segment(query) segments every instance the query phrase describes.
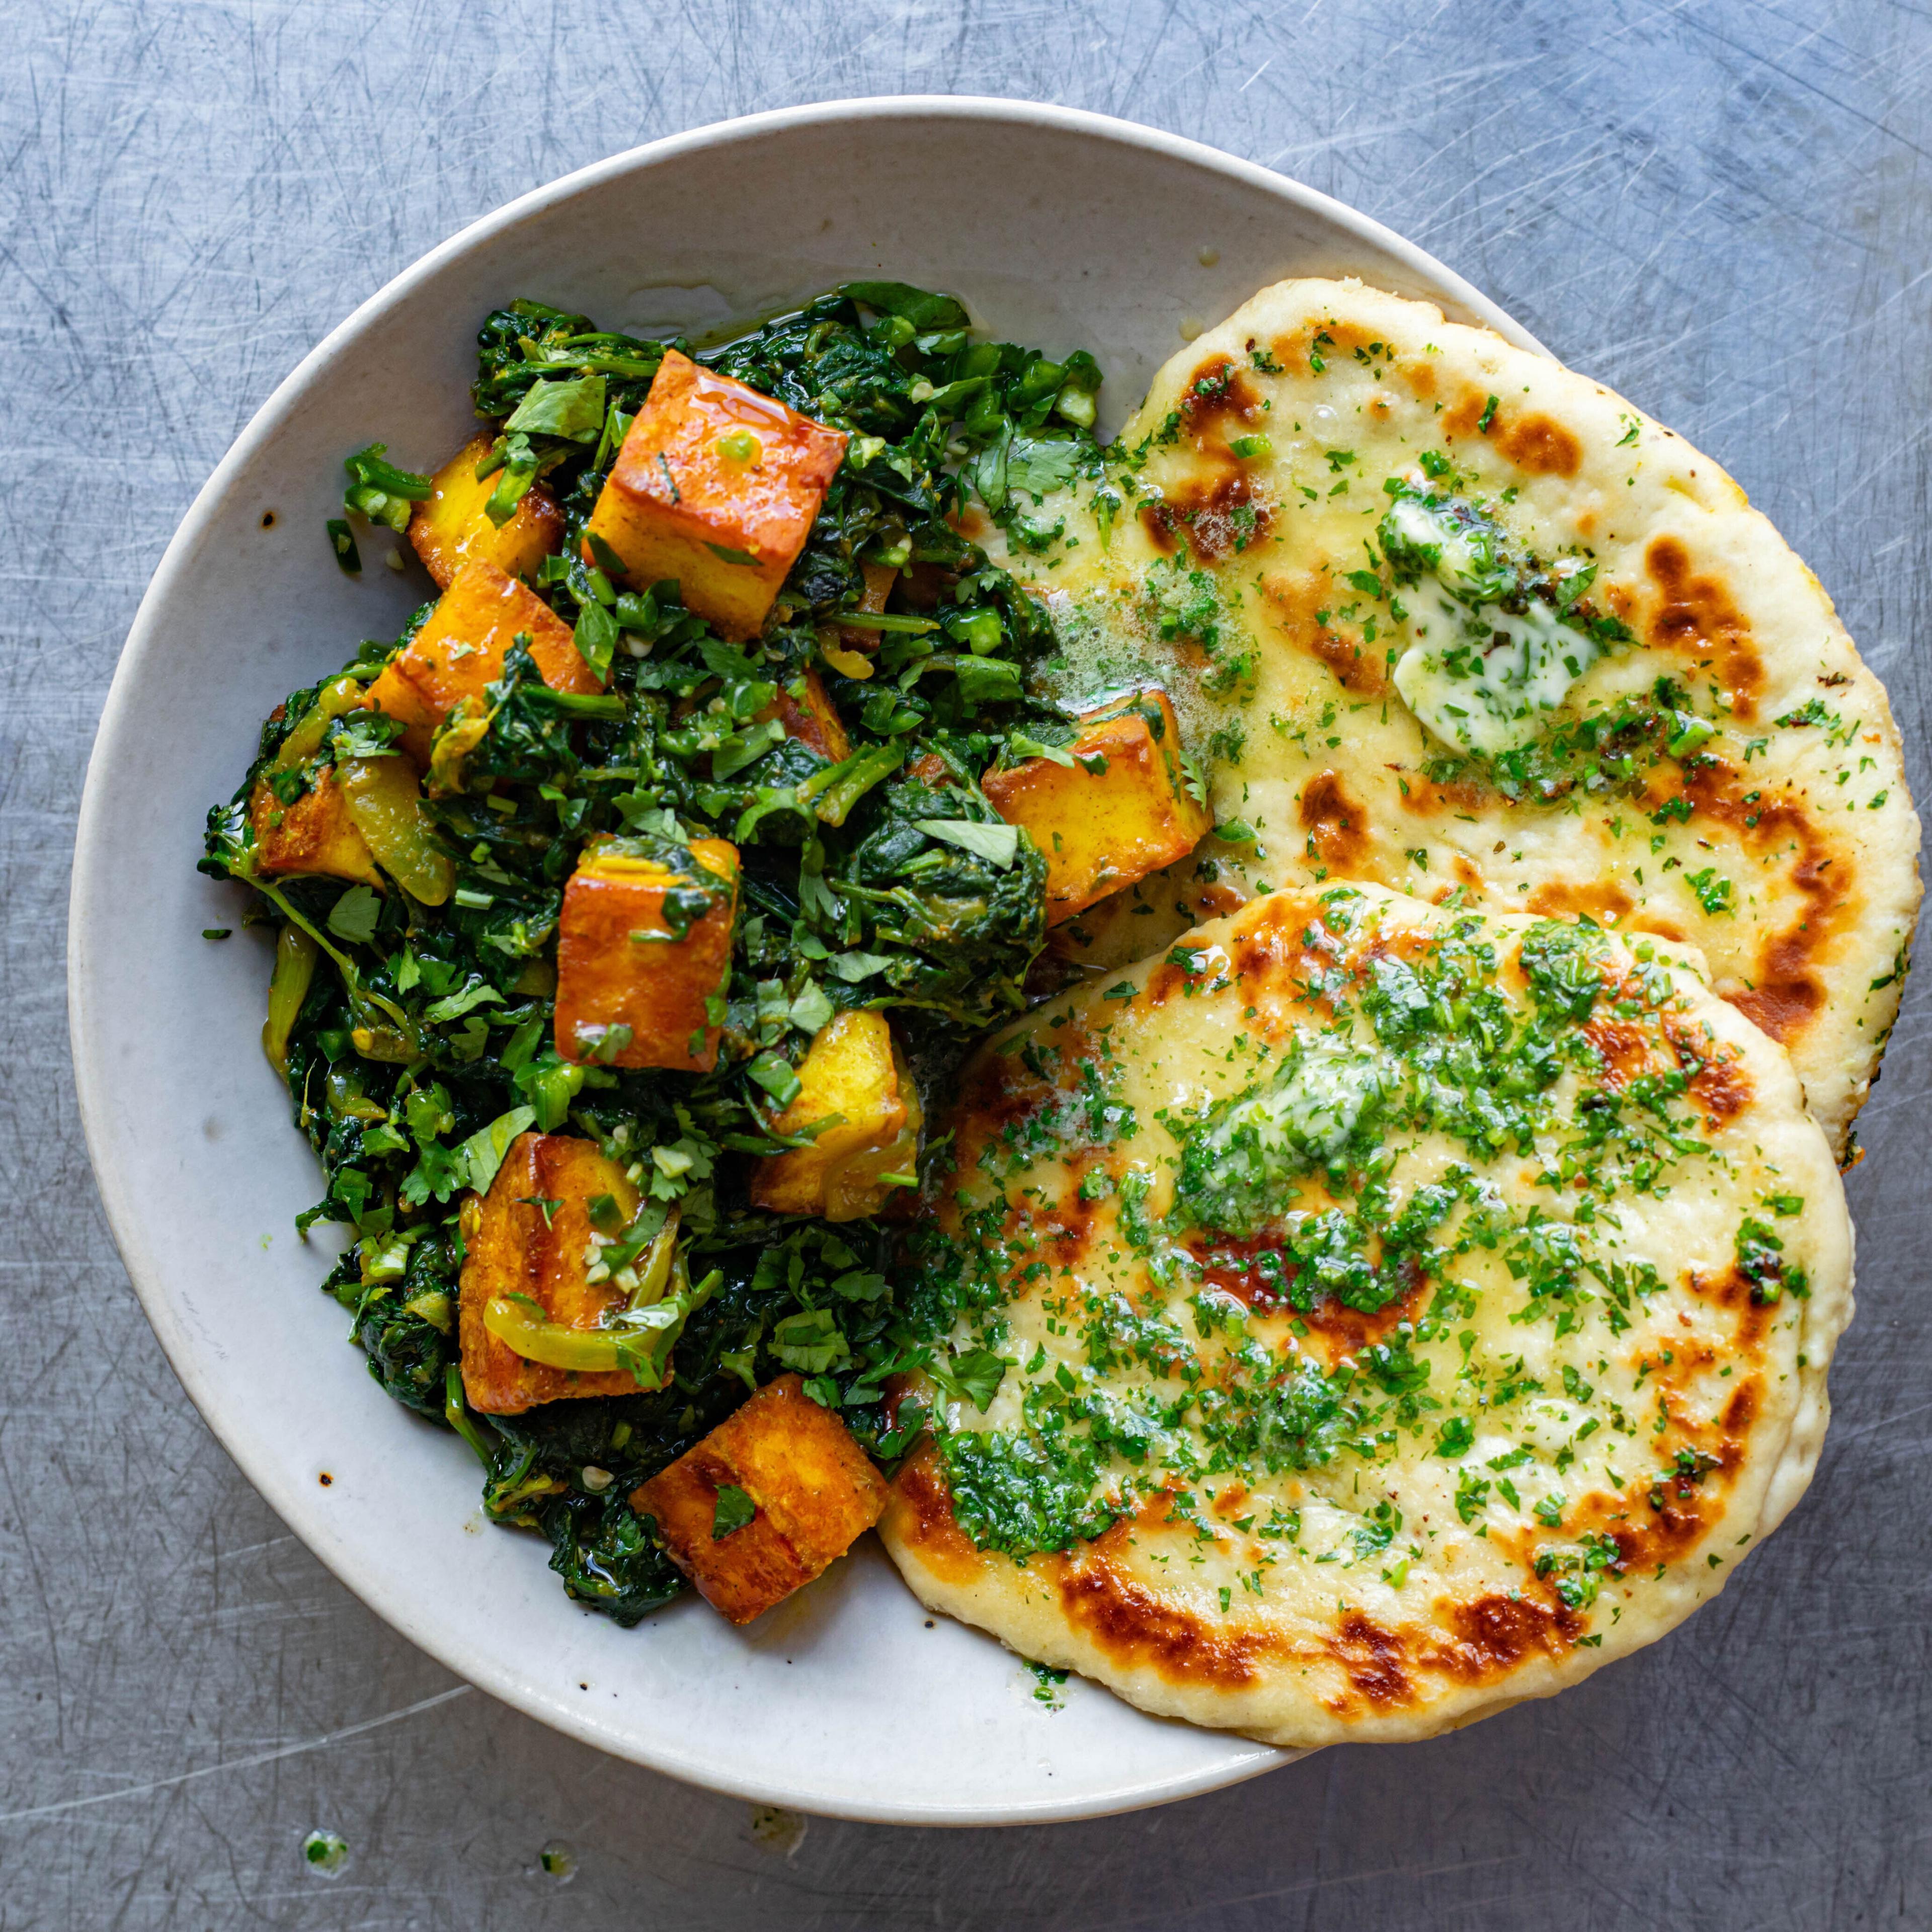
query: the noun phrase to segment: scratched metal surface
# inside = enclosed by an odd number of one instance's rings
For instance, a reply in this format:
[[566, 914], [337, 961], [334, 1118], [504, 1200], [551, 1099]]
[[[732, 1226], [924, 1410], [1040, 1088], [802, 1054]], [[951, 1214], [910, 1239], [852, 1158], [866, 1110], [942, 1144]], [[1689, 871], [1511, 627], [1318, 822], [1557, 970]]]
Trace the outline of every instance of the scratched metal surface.
[[[753, 109], [875, 92], [1028, 94], [1141, 118], [1279, 167], [1382, 217], [1488, 289], [1568, 359], [1609, 380], [1722, 458], [1816, 568], [1892, 688], [1926, 796], [1928, 429], [1932, 428], [1932, 20], [1904, 0], [895, 0], [598, 5], [50, 0], [12, 9], [0, 87], [0, 325], [8, 352], [0, 690], [0, 1928], [1922, 1928], [1932, 1922], [1932, 1719], [1927, 1634], [1932, 1360], [1924, 1130], [1928, 981], [1916, 986], [1864, 1130], [1870, 1156], [1851, 1183], [1862, 1239], [1860, 1312], [1832, 1378], [1838, 1417], [1811, 1496], [1736, 1587], [1673, 1637], [1565, 1696], [1420, 1748], [1334, 1750], [1250, 1786], [1153, 1814], [1071, 1827], [958, 1834], [778, 1820], [604, 1760], [470, 1692], [383, 1628], [320, 1569], [234, 1472], [180, 1393], [132, 1298], [94, 1201], [68, 1077], [61, 972], [70, 825], [94, 722], [126, 625], [174, 523], [232, 437], [281, 375], [353, 303], [462, 223], [536, 183], [649, 137]], [[314, 1826], [339, 1829], [352, 1854], [333, 1882], [305, 1871], [297, 1846]], [[567, 1888], [535, 1870], [550, 1838], [577, 1849]]]

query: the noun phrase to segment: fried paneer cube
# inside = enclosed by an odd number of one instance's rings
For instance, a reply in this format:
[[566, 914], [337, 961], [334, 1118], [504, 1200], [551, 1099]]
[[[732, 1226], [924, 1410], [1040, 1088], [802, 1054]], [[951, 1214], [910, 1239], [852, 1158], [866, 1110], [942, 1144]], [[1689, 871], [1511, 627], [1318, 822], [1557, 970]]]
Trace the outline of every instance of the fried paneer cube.
[[734, 1624], [745, 1624], [820, 1574], [883, 1514], [886, 1486], [842, 1420], [806, 1395], [800, 1376], [788, 1373], [768, 1384], [689, 1451], [632, 1492], [632, 1508], [653, 1520], [670, 1556], [708, 1602]]
[[255, 864], [265, 874], [301, 874], [325, 875], [380, 887], [382, 880], [368, 844], [350, 814], [347, 801], [334, 769], [323, 766], [310, 785], [292, 804], [282, 804], [266, 778], [258, 781], [250, 794], [249, 817], [256, 837]]
[[555, 1018], [556, 1049], [566, 1059], [620, 1066], [707, 1071], [716, 1063], [722, 1015], [719, 1005], [728, 977], [739, 871], [737, 849], [727, 841], [700, 838], [690, 845], [697, 869], [679, 871], [613, 839], [587, 847], [566, 889], [560, 922]]
[[406, 530], [409, 542], [439, 587], [447, 590], [465, 562], [477, 558], [489, 562], [512, 577], [526, 578], [562, 544], [563, 519], [559, 507], [540, 484], [533, 484], [520, 500], [511, 517], [500, 526], [491, 521], [484, 507], [500, 479], [495, 473], [478, 481], [476, 468], [491, 452], [493, 438], [481, 434], [464, 446], [432, 478], [432, 495], [415, 507]]
[[685, 605], [729, 639], [755, 638], [812, 526], [826, 490], [843, 458], [848, 438], [736, 380], [710, 371], [674, 350], [667, 352], [596, 504], [587, 531], [615, 555], [629, 582], [642, 589], [659, 580], [676, 579]]
[[804, 744], [834, 764], [842, 762], [851, 754], [849, 737], [816, 670], [808, 668], [798, 676], [780, 686], [774, 703], [759, 714], [759, 722], [773, 717], [780, 721], [788, 736]]
[[434, 732], [464, 699], [483, 702], [486, 686], [501, 677], [506, 656], [518, 634], [528, 634], [532, 657], [544, 682], [555, 690], [589, 693], [603, 688], [575, 647], [572, 630], [528, 587], [485, 558], [464, 562], [421, 630], [387, 664], [368, 692], [370, 704], [406, 726], [402, 746], [421, 767], [428, 769]]
[[1166, 694], [1156, 689], [1082, 716], [1070, 766], [1042, 757], [984, 776], [985, 794], [1004, 819], [1024, 829], [1047, 860], [1048, 923], [1060, 924], [1099, 900], [1184, 857], [1212, 827], [1212, 814], [1188, 793], [1177, 719]]
[[522, 1295], [539, 1306], [550, 1321], [574, 1329], [594, 1330], [606, 1311], [626, 1298], [615, 1284], [590, 1282], [586, 1254], [592, 1228], [588, 1204], [599, 1196], [610, 1196], [620, 1220], [627, 1221], [638, 1207], [638, 1195], [623, 1172], [590, 1140], [526, 1132], [514, 1140], [487, 1194], [466, 1198], [461, 1220], [466, 1252], [460, 1276], [460, 1338], [464, 1390], [471, 1407], [485, 1414], [517, 1414], [541, 1403], [574, 1397], [636, 1393], [638, 1383], [628, 1372], [579, 1372], [527, 1360], [488, 1330], [484, 1312], [491, 1300]]
[[880, 1212], [895, 1190], [884, 1177], [911, 1174], [916, 1166], [922, 1111], [910, 1070], [884, 1016], [868, 1010], [840, 1012], [816, 1034], [796, 1070], [801, 1090], [773, 1123], [779, 1133], [796, 1135], [832, 1116], [841, 1117], [804, 1147], [759, 1159], [749, 1186], [754, 1204], [773, 1212], [819, 1215], [836, 1222]]

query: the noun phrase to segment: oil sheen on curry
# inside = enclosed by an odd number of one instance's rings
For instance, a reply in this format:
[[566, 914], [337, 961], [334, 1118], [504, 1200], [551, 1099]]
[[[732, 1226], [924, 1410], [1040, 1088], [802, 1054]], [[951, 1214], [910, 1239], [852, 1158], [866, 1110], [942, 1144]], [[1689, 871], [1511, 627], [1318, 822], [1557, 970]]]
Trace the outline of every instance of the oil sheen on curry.
[[1024, 1655], [1092, 1676], [1145, 1708], [1291, 1745], [1424, 1736], [1570, 1682], [1660, 1634], [1716, 1592], [1807, 1483], [1826, 1424], [1824, 1369], [1850, 1309], [1850, 1232], [1835, 1163], [1784, 1055], [1670, 945], [1562, 921], [1450, 910], [1367, 886], [1279, 892], [1185, 935], [1163, 955], [1042, 1006], [984, 1048], [963, 1077], [947, 1172], [932, 1179], [914, 1299], [958, 1310], [953, 1348], [995, 1350], [1010, 1365], [988, 1400], [926, 1386], [933, 1436], [898, 1472], [880, 1530], [924, 1601], [988, 1629]]
[[1792, 1054], [1815, 1114], [1840, 1155], [1895, 1016], [1918, 896], [1918, 830], [1889, 705], [1816, 580], [1718, 466], [1604, 387], [1424, 305], [1340, 282], [1304, 280], [1268, 289], [1163, 368], [1103, 475], [1053, 492], [1006, 537], [1019, 568], [1053, 610], [1073, 684], [1164, 682], [1207, 766], [1222, 843], [1084, 927], [1099, 958], [1134, 958], [1196, 916], [1271, 884], [1367, 879], [1444, 903], [1546, 914], [1694, 944], [1710, 962], [1714, 987]]

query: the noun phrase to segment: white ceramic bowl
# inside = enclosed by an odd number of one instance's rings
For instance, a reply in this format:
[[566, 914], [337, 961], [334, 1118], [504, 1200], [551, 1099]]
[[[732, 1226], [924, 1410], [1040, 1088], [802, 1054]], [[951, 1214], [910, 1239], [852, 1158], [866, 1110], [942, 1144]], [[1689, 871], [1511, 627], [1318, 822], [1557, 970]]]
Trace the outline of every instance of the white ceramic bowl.
[[138, 1294], [187, 1390], [232, 1456], [292, 1529], [359, 1598], [454, 1671], [534, 1717], [610, 1753], [746, 1798], [860, 1818], [962, 1824], [1072, 1817], [1126, 1809], [1225, 1785], [1284, 1761], [1250, 1742], [1147, 1717], [1077, 1682], [1053, 1712], [1017, 1660], [975, 1631], [927, 1619], [871, 1538], [832, 1574], [742, 1634], [692, 1600], [626, 1633], [568, 1601], [537, 1539], [483, 1526], [470, 1452], [384, 1397], [318, 1286], [328, 1243], [299, 1244], [291, 1220], [319, 1194], [319, 1172], [257, 1045], [270, 951], [259, 933], [212, 945], [201, 929], [236, 923], [239, 891], [194, 873], [206, 808], [232, 791], [267, 710], [369, 636], [393, 636], [429, 584], [382, 568], [385, 541], [365, 539], [360, 582], [336, 569], [322, 526], [338, 510], [344, 454], [379, 437], [409, 466], [431, 467], [469, 434], [473, 332], [491, 307], [529, 294], [629, 331], [696, 332], [780, 310], [842, 279], [881, 275], [956, 292], [988, 331], [1053, 352], [1090, 346], [1107, 371], [1106, 419], [1118, 423], [1191, 324], [1212, 324], [1262, 284], [1291, 273], [1352, 273], [1528, 342], [1522, 331], [1426, 254], [1334, 202], [1261, 169], [1168, 135], [1070, 110], [993, 99], [897, 98], [813, 106], [700, 129], [605, 161], [523, 197], [438, 248], [364, 304], [304, 360], [259, 412], [203, 488], [158, 568], [120, 659], [92, 757], [80, 816], [71, 908], [69, 996], [80, 1106], [110, 1220]]

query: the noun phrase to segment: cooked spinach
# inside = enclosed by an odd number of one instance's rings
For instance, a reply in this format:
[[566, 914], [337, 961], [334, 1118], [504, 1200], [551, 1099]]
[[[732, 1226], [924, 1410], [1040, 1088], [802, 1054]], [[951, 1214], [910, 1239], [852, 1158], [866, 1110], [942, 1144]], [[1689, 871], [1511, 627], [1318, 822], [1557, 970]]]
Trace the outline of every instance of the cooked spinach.
[[[1096, 468], [1094, 362], [977, 340], [953, 298], [885, 282], [836, 290], [722, 346], [685, 351], [851, 438], [764, 632], [750, 645], [727, 643], [683, 606], [674, 582], [620, 591], [584, 531], [630, 420], [643, 404], [666, 346], [529, 300], [492, 313], [480, 329], [475, 404], [491, 430], [490, 518], [500, 526], [538, 479], [563, 512], [564, 542], [533, 578], [605, 686], [592, 695], [551, 689], [523, 640], [508, 652], [483, 711], [437, 736], [424, 808], [452, 890], [434, 906], [394, 886], [260, 870], [249, 801], [262, 779], [281, 812], [353, 765], [398, 756], [386, 721], [367, 709], [329, 713], [333, 679], [295, 692], [268, 722], [235, 799], [210, 812], [202, 870], [250, 890], [250, 920], [283, 928], [268, 1042], [326, 1181], [301, 1225], [339, 1224], [350, 1241], [327, 1279], [383, 1389], [434, 1425], [456, 1427], [484, 1460], [486, 1513], [541, 1532], [572, 1596], [627, 1624], [676, 1592], [681, 1581], [626, 1498], [775, 1375], [794, 1369], [882, 1460], [904, 1453], [918, 1419], [894, 1420], [891, 1378], [934, 1358], [933, 1328], [894, 1296], [898, 1238], [889, 1220], [831, 1223], [754, 1210], [746, 1189], [751, 1159], [796, 1145], [774, 1123], [813, 1033], [842, 1010], [902, 1012], [922, 1064], [944, 1065], [973, 1030], [1023, 1005], [1022, 984], [1046, 936], [1045, 862], [989, 806], [976, 778], [1008, 749], [1065, 737], [1061, 714], [1030, 694], [1030, 673], [1054, 648], [1043, 609], [955, 527], [971, 498], [1010, 525], [1031, 495]], [[674, 1208], [689, 1278], [707, 1282], [676, 1343], [667, 1386], [484, 1417], [463, 1401], [458, 1316], [466, 1192], [486, 1188], [514, 1135], [530, 1126], [587, 1137], [632, 1174], [659, 1221]], [[743, 867], [716, 1068], [688, 1074], [566, 1061], [552, 1046], [558, 924], [564, 889], [588, 840], [603, 834], [688, 868], [696, 841], [730, 840]], [[770, 709], [848, 620], [878, 634], [869, 676], [824, 676], [851, 753], [836, 761], [770, 723]], [[350, 509], [398, 530], [429, 486], [372, 446], [350, 460]], [[426, 604], [395, 644], [363, 643], [346, 674], [368, 681], [428, 617]], [[886, 608], [863, 610], [868, 564], [898, 572]], [[711, 904], [700, 882], [668, 910], [688, 928]], [[316, 741], [298, 760], [284, 756], [302, 730]]]

